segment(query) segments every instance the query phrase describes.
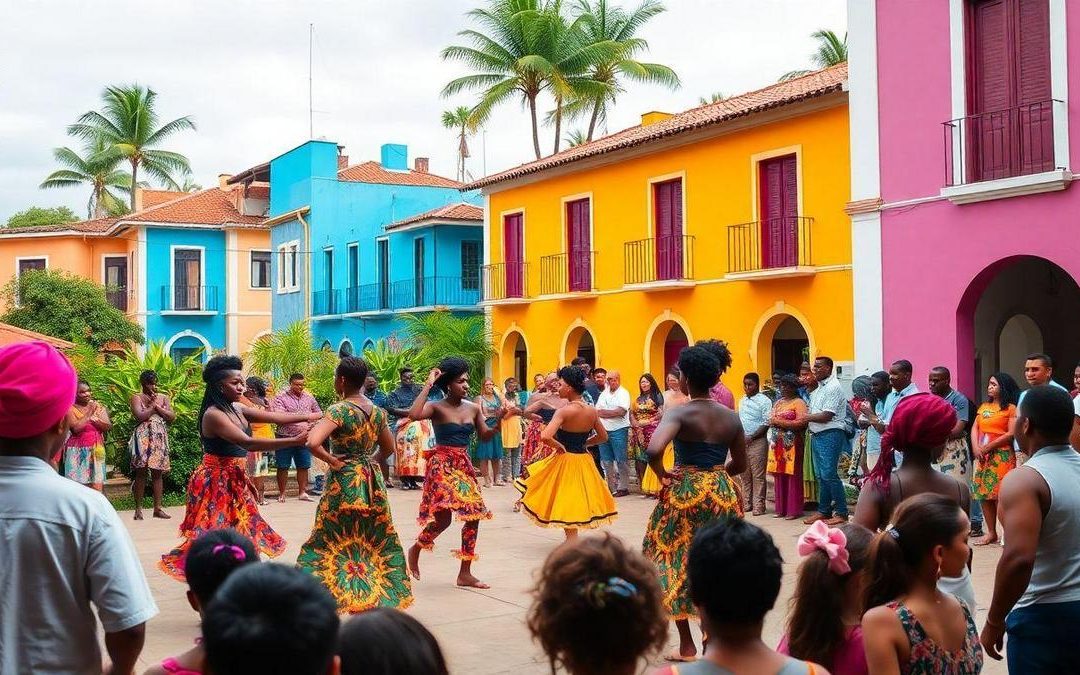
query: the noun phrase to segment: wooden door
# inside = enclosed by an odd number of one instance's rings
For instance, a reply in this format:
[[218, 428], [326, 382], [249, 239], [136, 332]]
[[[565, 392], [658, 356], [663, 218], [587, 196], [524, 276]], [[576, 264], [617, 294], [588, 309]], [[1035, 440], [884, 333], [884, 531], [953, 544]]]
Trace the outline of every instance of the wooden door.
[[767, 269], [796, 266], [798, 262], [798, 201], [797, 164], [795, 154], [762, 161], [759, 165], [761, 268]]
[[657, 280], [683, 279], [683, 187], [681, 178], [654, 184], [654, 203], [656, 274]]
[[590, 200], [584, 199], [566, 203], [567, 215], [568, 285], [570, 291], [590, 291], [592, 286], [591, 268]]

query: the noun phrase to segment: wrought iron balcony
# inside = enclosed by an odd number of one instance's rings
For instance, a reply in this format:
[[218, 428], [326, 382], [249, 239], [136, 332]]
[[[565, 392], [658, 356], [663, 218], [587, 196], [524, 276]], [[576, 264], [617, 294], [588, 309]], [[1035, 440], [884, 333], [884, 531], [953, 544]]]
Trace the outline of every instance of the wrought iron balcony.
[[401, 280], [387, 283], [372, 283], [340, 289], [318, 291], [313, 294], [312, 315], [319, 316], [386, 311], [400, 311], [432, 306], [448, 306], [463, 307], [477, 304], [480, 299], [480, 282], [479, 278], [459, 277], [425, 277]]
[[626, 285], [647, 284], [663, 282], [686, 282], [694, 280], [694, 237], [687, 235], [664, 236], [625, 242], [624, 247], [624, 277]]
[[496, 263], [482, 267], [483, 295], [483, 301], [496, 301], [519, 300], [530, 297], [528, 285], [529, 277], [528, 271], [529, 263], [525, 262]]
[[215, 312], [219, 311], [218, 300], [218, 286], [182, 285], [166, 285], [161, 287], [161, 311], [178, 313], [183, 312]]
[[314, 291], [312, 298], [312, 316], [318, 316], [335, 315], [341, 313], [342, 303], [342, 289], [331, 289], [329, 290]]
[[955, 119], [943, 123], [945, 183], [947, 187], [1041, 173], [1054, 169], [1054, 119], [1056, 99], [1039, 102]]
[[808, 217], [783, 217], [728, 226], [728, 273], [740, 273], [776, 269], [812, 266], [812, 226], [815, 219]]
[[594, 290], [595, 251], [577, 251], [570, 253], [564, 253], [540, 257], [540, 295], [547, 295], [580, 292], [589, 292]]

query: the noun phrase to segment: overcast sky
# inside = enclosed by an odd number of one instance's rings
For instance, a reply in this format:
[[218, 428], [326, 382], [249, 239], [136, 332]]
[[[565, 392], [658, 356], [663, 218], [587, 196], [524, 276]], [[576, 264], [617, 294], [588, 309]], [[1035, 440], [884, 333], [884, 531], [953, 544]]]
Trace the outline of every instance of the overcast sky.
[[[80, 146], [64, 131], [82, 112], [97, 107], [100, 90], [107, 84], [137, 82], [157, 90], [162, 120], [192, 114], [199, 130], [178, 135], [166, 147], [189, 156], [198, 182], [210, 187], [219, 173], [233, 173], [268, 160], [308, 139], [308, 24], [314, 23], [314, 135], [343, 144], [353, 161], [378, 158], [379, 146], [387, 141], [408, 144], [410, 158], [429, 155], [433, 172], [453, 177], [456, 139], [439, 124], [442, 110], [475, 100], [469, 94], [442, 100], [440, 90], [447, 81], [467, 71], [438, 57], [441, 47], [460, 41], [454, 34], [468, 25], [463, 14], [482, 0], [254, 0], [162, 2], [106, 0], [78, 2], [24, 0], [6, 3], [0, 26], [0, 221], [30, 205], [67, 205], [83, 216], [88, 196], [87, 189], [41, 190], [36, 186], [55, 168], [50, 149], [60, 145]], [[644, 59], [671, 65], [682, 79], [683, 87], [673, 92], [655, 86], [629, 85], [608, 122], [609, 132], [636, 124], [642, 111], [678, 111], [697, 105], [698, 98], [717, 91], [730, 95], [769, 84], [786, 71], [807, 66], [815, 44], [809, 34], [819, 28], [846, 31], [845, 0], [665, 0], [669, 10], [649, 23], [642, 33], [651, 46]], [[500, 110], [472, 143], [471, 175], [490, 173], [533, 159], [527, 113], [515, 103]], [[551, 151], [552, 129], [542, 129], [542, 148]]]

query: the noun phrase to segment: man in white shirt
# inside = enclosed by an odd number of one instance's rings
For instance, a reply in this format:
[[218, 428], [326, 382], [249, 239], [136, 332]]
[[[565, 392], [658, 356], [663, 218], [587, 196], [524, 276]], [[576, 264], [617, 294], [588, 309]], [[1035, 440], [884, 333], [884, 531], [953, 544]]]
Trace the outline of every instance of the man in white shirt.
[[0, 349], [0, 590], [0, 673], [102, 673], [102, 662], [92, 604], [104, 627], [104, 640], [111, 664], [106, 674], [131, 674], [144, 643], [146, 621], [158, 613], [132, 542], [116, 513], [103, 495], [58, 475], [49, 465], [49, 458], [62, 448], [68, 432], [67, 413], [73, 403], [77, 379], [69, 362], [51, 346], [39, 342], [14, 345]]
[[609, 488], [615, 497], [623, 497], [629, 495], [629, 463], [627, 453], [630, 424], [629, 415], [631, 404], [630, 394], [626, 389], [621, 387], [621, 377], [619, 371], [612, 370], [607, 373], [607, 388], [600, 393], [595, 405], [602, 424], [608, 433], [608, 440], [599, 446], [600, 456]]
[[748, 468], [740, 476], [743, 487], [744, 511], [751, 512], [756, 516], [765, 514], [766, 490], [766, 472], [768, 445], [766, 436], [773, 403], [769, 398], [760, 392], [760, 379], [757, 372], [746, 373], [743, 379], [743, 384], [745, 396], [739, 401], [738, 412], [745, 433]]
[[803, 522], [809, 525], [818, 520], [825, 520], [828, 525], [833, 526], [848, 522], [848, 511], [845, 489], [838, 473], [838, 464], [841, 454], [850, 446], [845, 431], [845, 421], [847, 401], [843, 389], [833, 374], [833, 360], [826, 356], [819, 356], [811, 367], [818, 386], [811, 392], [807, 419], [811, 438], [810, 447], [812, 453], [815, 477], [818, 485], [818, 512]]
[[[1017, 404], [1017, 410], [1023, 402], [1028, 391], [1032, 388], [1039, 386], [1051, 386], [1067, 392], [1067, 388], [1052, 379], [1053, 371], [1053, 361], [1049, 355], [1042, 353], [1032, 353], [1025, 358], [1024, 373], [1029, 388], [1021, 392]], [[1028, 456], [1022, 449], [1018, 439], [1014, 439], [1014, 448], [1017, 459], [1017, 466], [1021, 466], [1027, 461]]]

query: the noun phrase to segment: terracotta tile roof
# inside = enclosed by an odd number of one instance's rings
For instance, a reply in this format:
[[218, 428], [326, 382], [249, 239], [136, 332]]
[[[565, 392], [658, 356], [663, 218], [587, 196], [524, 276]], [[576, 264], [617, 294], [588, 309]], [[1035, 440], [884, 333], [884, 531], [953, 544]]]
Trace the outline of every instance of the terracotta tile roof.
[[103, 218], [62, 224], [13, 228], [0, 228], [0, 237], [17, 237], [21, 235], [44, 233], [54, 233], [59, 235], [69, 233], [103, 234], [111, 229], [118, 219], [114, 218]]
[[184, 196], [189, 193], [181, 191], [162, 190], [152, 189], [142, 189], [141, 204], [144, 209], [152, 207]]
[[75, 346], [73, 343], [64, 340], [21, 328], [5, 323], [0, 323], [0, 347], [9, 345], [29, 342], [34, 341], [43, 341], [59, 349], [69, 349]]
[[561, 152], [481, 179], [467, 185], [463, 189], [476, 189], [600, 155], [651, 142], [682, 133], [722, 123], [756, 113], [802, 101], [819, 96], [841, 91], [847, 79], [847, 64], [845, 63], [811, 73], [805, 76], [776, 84], [677, 114], [668, 119], [646, 126], [636, 126]]
[[192, 193], [187, 193], [181, 197], [137, 212], [121, 219], [125, 223], [164, 223], [214, 225], [236, 225], [259, 226], [265, 218], [261, 216], [242, 215], [237, 210], [229, 193], [215, 187]]
[[482, 222], [484, 213], [482, 208], [468, 203], [461, 202], [437, 208], [430, 211], [413, 216], [386, 226], [387, 230], [399, 228], [412, 224], [425, 221], [438, 221], [442, 220]]
[[246, 194], [247, 198], [254, 199], [269, 199], [270, 195], [270, 187], [268, 184], [260, 183], [253, 183], [248, 186]]
[[383, 168], [379, 162], [369, 161], [343, 169], [338, 172], [338, 180], [356, 182], [437, 187], [461, 188], [462, 184], [457, 181], [430, 173], [418, 172], [413, 170], [401, 171], [393, 171]]

